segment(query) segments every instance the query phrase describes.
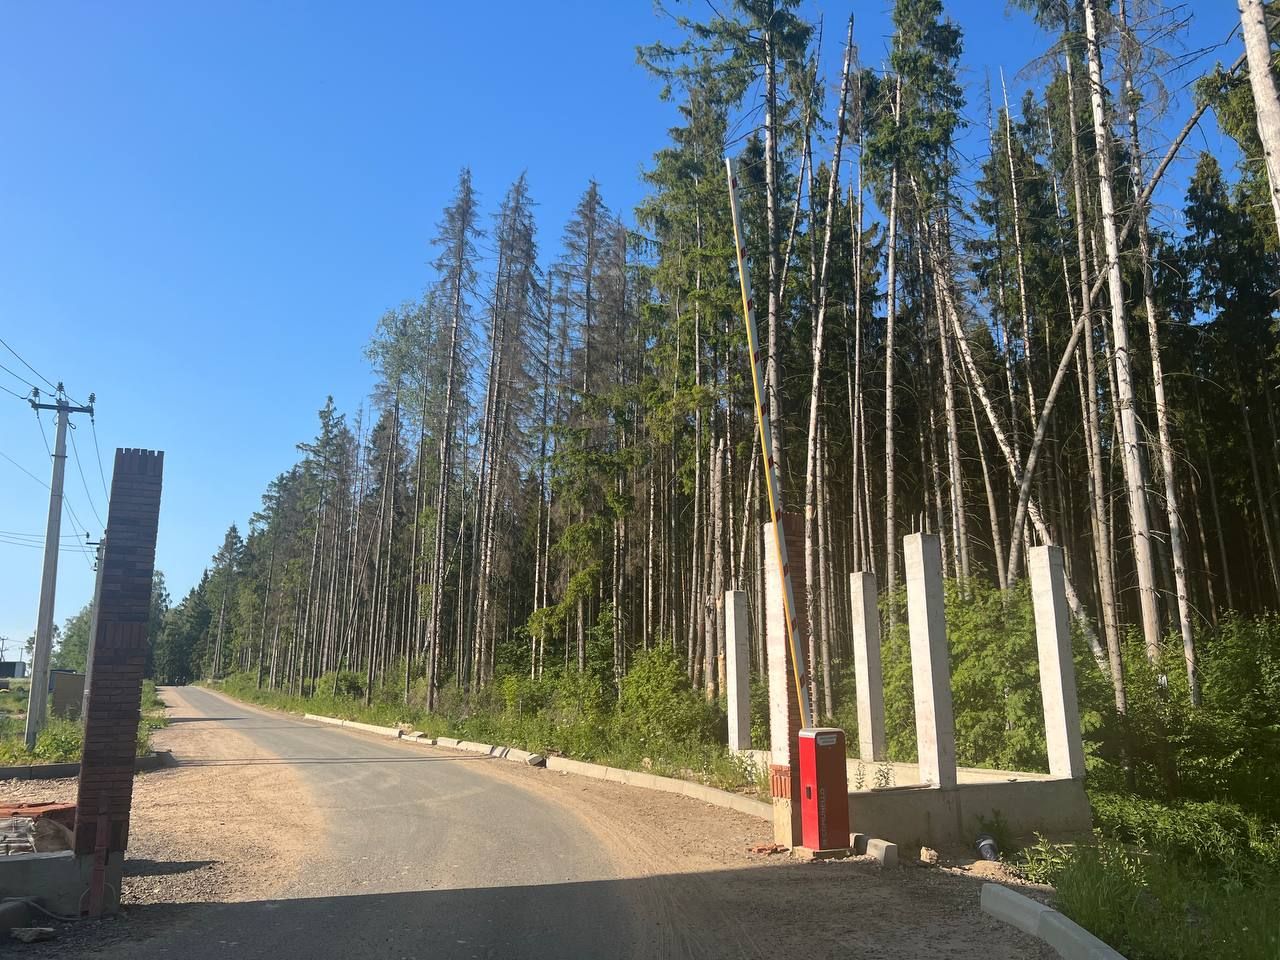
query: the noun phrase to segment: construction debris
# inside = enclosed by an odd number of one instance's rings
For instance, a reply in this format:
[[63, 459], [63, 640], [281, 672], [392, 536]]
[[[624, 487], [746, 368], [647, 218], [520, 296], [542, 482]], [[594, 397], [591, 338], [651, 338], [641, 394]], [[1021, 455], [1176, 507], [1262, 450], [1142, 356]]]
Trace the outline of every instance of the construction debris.
[[12, 938], [24, 943], [31, 943], [55, 939], [55, 930], [50, 927], [15, 927], [9, 932]]
[[27, 817], [8, 817], [0, 819], [0, 856], [35, 853], [36, 849], [34, 841], [34, 820]]

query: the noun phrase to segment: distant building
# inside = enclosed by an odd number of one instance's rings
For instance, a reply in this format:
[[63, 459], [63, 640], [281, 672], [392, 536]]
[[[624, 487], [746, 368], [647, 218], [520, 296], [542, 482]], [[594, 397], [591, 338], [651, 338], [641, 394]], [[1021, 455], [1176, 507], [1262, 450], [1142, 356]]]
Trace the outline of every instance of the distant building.
[[20, 679], [26, 677], [26, 664], [22, 661], [0, 661], [0, 678], [15, 678]]

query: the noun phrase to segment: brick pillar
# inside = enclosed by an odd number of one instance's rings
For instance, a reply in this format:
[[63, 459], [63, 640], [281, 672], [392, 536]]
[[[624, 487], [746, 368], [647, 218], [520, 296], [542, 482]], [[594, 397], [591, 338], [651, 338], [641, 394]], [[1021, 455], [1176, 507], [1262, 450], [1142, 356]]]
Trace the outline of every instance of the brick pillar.
[[[795, 677], [787, 646], [785, 613], [772, 524], [765, 524], [763, 539], [766, 641], [768, 667], [770, 734], [770, 782], [773, 801], [775, 842], [790, 847], [801, 845], [800, 805], [793, 802], [793, 788], [798, 782], [798, 732], [800, 728], [800, 711], [796, 693]], [[795, 601], [798, 635], [796, 639], [800, 655], [807, 659], [806, 585], [803, 574], [803, 564], [796, 561], [804, 555], [803, 516], [785, 514], [780, 517], [785, 531]]]
[[[118, 448], [115, 459], [105, 546], [101, 561], [99, 597], [92, 648], [91, 685], [86, 698], [84, 746], [78, 790], [74, 852], [83, 857], [93, 857], [95, 872], [108, 869], [108, 861], [120, 859], [127, 845], [142, 680], [146, 662], [152, 582], [163, 467], [163, 452]], [[92, 889], [87, 902], [90, 914], [102, 911], [100, 889], [95, 912]]]

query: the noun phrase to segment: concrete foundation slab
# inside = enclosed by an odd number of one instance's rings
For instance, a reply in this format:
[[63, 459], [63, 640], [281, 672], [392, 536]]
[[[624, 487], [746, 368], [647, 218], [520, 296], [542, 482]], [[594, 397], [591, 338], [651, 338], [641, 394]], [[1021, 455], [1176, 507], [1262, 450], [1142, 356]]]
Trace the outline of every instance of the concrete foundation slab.
[[[33, 899], [45, 909], [58, 915], [78, 917], [87, 909], [86, 900], [94, 859], [92, 855], [77, 855], [70, 850], [47, 853], [23, 854], [0, 858], [0, 900], [8, 898]], [[104, 912], [114, 913], [118, 907], [124, 856], [122, 851], [109, 853], [106, 866], [106, 890]]]
[[1091, 812], [1082, 781], [1069, 778], [966, 783], [947, 788], [918, 785], [849, 793], [850, 825], [859, 832], [892, 840], [905, 848], [962, 846], [969, 847], [983, 830], [981, 822], [999, 815], [1014, 838], [1029, 839], [1037, 832], [1051, 839], [1065, 839], [1088, 834], [1092, 827]]
[[0, 903], [0, 932], [8, 931], [14, 928], [29, 926], [32, 919], [32, 911], [29, 905], [23, 900], [8, 900]]

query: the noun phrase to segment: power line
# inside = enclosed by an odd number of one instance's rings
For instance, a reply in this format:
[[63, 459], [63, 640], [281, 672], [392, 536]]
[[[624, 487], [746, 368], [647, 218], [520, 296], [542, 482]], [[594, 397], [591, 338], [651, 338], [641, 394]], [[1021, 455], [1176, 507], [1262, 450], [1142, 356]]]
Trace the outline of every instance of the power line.
[[100, 528], [105, 528], [105, 524], [95, 505], [92, 495], [89, 490], [87, 482], [83, 470], [81, 460], [78, 453], [78, 448], [75, 439], [75, 429], [73, 425], [69, 432], [74, 458], [90, 508], [98, 522]]
[[40, 414], [39, 409], [35, 409], [35, 413], [37, 421], [46, 450], [49, 457], [52, 458], [53, 454], [48, 442], [48, 439], [43, 427], [43, 423]]
[[[37, 541], [43, 543], [45, 538], [45, 534], [26, 533], [24, 532], [0, 530], [0, 536], [11, 538]], [[77, 539], [77, 535], [73, 534], [62, 534], [60, 539], [67, 540]]]
[[25, 378], [2, 364], [0, 364], [0, 370], [2, 370], [33, 389], [38, 389], [35, 384]]
[[[31, 542], [11, 539], [0, 537], [0, 546], [5, 546], [22, 547], [36, 549], [43, 549], [44, 543]], [[60, 544], [60, 549], [71, 549], [73, 545], [69, 542]]]
[[[0, 343], [29, 370], [39, 379], [44, 381], [50, 388], [56, 391], [60, 388], [44, 376], [27, 362], [20, 354], [2, 338], [0, 338]], [[30, 383], [23, 378], [19, 377], [33, 387], [36, 385]]]
[[48, 483], [36, 476], [7, 454], [0, 450], [0, 456], [12, 464], [29, 477], [47, 489], [49, 488]]
[[16, 398], [24, 401], [29, 398], [12, 390], [0, 384], [0, 390]]
[[96, 417], [91, 416], [90, 420], [96, 458], [98, 466], [99, 474], [103, 489], [105, 500], [109, 506], [110, 500], [110, 495], [105, 477], [96, 429]]

